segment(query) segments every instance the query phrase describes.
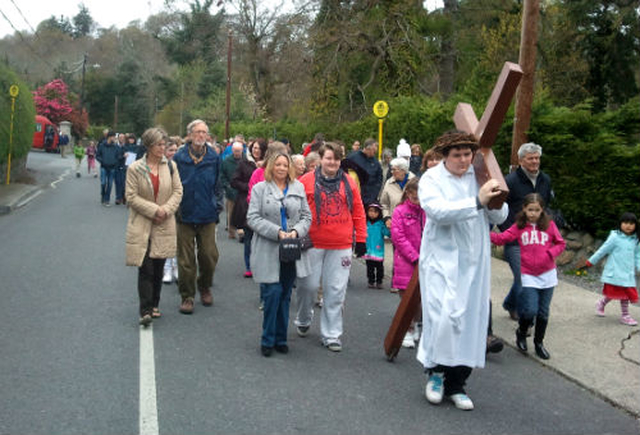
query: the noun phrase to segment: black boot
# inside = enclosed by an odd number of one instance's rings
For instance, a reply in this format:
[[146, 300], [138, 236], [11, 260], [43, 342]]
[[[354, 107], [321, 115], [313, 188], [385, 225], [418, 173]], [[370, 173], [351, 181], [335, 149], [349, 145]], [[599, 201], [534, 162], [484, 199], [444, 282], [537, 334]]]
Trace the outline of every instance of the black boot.
[[544, 338], [548, 322], [548, 319], [544, 319], [540, 317], [537, 317], [536, 320], [534, 336], [534, 343], [536, 355], [540, 358], [546, 360], [550, 358], [549, 352], [544, 348], [543, 343]]
[[527, 347], [527, 330], [532, 323], [532, 319], [528, 319], [520, 317], [519, 322], [519, 326], [516, 330], [516, 345], [518, 349], [522, 352], [527, 352], [528, 348]]

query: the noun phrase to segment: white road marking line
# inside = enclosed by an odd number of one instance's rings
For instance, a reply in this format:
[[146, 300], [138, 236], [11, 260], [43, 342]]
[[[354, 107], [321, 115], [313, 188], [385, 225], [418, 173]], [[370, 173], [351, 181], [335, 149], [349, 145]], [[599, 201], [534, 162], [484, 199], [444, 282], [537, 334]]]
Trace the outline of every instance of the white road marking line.
[[157, 404], [154, 353], [153, 328], [151, 324], [148, 328], [140, 327], [140, 348], [139, 371], [139, 435], [159, 435]]
[[63, 174], [59, 176], [57, 180], [53, 181], [50, 185], [53, 189], [57, 188], [57, 184], [63, 180], [71, 171], [71, 169], [67, 169]]

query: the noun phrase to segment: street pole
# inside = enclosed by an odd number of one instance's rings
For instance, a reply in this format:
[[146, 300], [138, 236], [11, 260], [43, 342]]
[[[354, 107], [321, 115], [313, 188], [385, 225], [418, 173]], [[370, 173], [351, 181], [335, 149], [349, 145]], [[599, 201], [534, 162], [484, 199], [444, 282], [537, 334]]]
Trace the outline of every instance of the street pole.
[[522, 69], [523, 73], [516, 96], [515, 116], [512, 139], [512, 144], [510, 164], [510, 172], [514, 171], [517, 167], [519, 161], [517, 153], [520, 146], [528, 141], [526, 133], [530, 126], [531, 112], [533, 97], [536, 54], [536, 46], [538, 29], [539, 11], [539, 0], [524, 0], [519, 60], [519, 64]]
[[87, 58], [87, 54], [85, 53], [83, 57], [82, 72], [81, 86], [80, 105], [80, 114], [82, 115], [84, 103], [85, 89], [85, 78], [86, 68]]
[[116, 95], [114, 99], [114, 115], [113, 130], [115, 131], [117, 130], [118, 116], [118, 96]]
[[180, 118], [179, 133], [177, 134], [181, 137], [183, 136], [182, 129], [183, 129], [184, 109], [184, 82], [181, 82], [181, 99]]
[[230, 105], [231, 83], [231, 76], [232, 54], [232, 34], [230, 29], [228, 35], [227, 72], [226, 100], [226, 110], [225, 133], [225, 137], [228, 141], [229, 138], [230, 120]]

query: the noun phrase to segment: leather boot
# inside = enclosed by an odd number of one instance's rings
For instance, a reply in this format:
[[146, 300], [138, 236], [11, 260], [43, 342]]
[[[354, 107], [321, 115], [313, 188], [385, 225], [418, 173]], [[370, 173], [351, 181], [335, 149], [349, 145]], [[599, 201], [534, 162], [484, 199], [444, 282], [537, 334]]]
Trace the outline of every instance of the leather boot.
[[532, 323], [532, 319], [527, 319], [520, 317], [519, 322], [519, 326], [516, 330], [516, 345], [518, 349], [522, 352], [527, 352], [528, 348], [527, 347], [527, 330]]
[[546, 360], [550, 358], [550, 353], [543, 347], [543, 342], [545, 335], [548, 322], [548, 319], [544, 319], [538, 316], [536, 319], [534, 337], [534, 343], [536, 355], [542, 359]]

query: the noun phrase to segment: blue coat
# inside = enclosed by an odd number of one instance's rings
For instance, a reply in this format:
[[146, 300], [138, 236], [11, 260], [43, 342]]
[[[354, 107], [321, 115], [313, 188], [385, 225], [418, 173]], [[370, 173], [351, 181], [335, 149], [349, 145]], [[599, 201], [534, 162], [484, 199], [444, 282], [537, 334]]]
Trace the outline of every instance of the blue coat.
[[367, 234], [366, 245], [367, 249], [364, 258], [369, 260], [382, 261], [384, 260], [384, 236], [390, 237], [390, 232], [381, 218], [379, 220], [373, 223], [367, 220]]
[[608, 258], [601, 276], [601, 282], [624, 287], [636, 287], [635, 275], [635, 271], [640, 269], [640, 246], [638, 243], [638, 238], [634, 235], [629, 236], [618, 230], [613, 230], [609, 235], [604, 244], [587, 260], [594, 265], [598, 262], [607, 254]]
[[219, 215], [223, 203], [222, 190], [219, 180], [221, 163], [219, 155], [211, 146], [207, 145], [207, 151], [202, 161], [195, 165], [187, 150], [191, 143], [187, 143], [177, 151], [173, 159], [177, 166], [183, 187], [183, 197], [177, 215], [179, 222], [191, 224], [207, 224], [219, 221]]

